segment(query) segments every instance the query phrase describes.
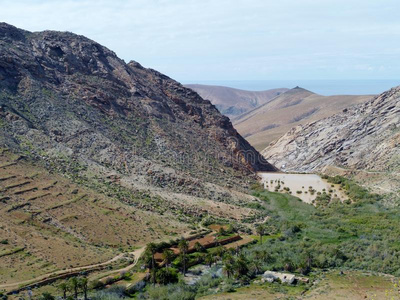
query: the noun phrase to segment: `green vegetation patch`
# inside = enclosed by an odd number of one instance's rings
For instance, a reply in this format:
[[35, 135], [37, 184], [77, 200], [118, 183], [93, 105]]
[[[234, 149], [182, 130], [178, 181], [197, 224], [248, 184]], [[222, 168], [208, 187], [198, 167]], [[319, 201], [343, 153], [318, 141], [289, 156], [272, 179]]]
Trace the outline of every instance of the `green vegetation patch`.
[[326, 202], [322, 205], [313, 206], [305, 203], [290, 195], [257, 190], [254, 194], [264, 201], [264, 207], [270, 217], [267, 222], [267, 226], [274, 228], [270, 233], [274, 235], [280, 234], [278, 238], [264, 239], [264, 243], [249, 248], [245, 251], [250, 260], [255, 259], [255, 253], [259, 251], [266, 251], [269, 256], [269, 262], [262, 261], [262, 270], [284, 270], [306, 274], [313, 268], [347, 268], [368, 270], [392, 274], [398, 276], [400, 275], [399, 249], [400, 227], [400, 208], [387, 208], [382, 203], [381, 196], [371, 193], [350, 180], [342, 177], [325, 178], [333, 184], [340, 184], [347, 194], [351, 201], [347, 203], [341, 203], [336, 201]]

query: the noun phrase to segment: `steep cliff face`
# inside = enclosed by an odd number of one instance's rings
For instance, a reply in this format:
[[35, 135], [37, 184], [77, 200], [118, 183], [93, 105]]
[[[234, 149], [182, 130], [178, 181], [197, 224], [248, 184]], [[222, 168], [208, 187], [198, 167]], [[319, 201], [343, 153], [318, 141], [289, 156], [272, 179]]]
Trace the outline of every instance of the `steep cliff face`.
[[277, 141], [262, 151], [264, 157], [279, 167], [284, 165], [284, 169], [290, 171], [320, 171], [326, 166], [334, 166], [357, 170], [394, 173], [399, 172], [400, 168], [400, 86], [387, 91], [365, 103], [344, 110], [340, 113], [325, 119], [305, 125], [301, 125], [292, 129]]
[[189, 176], [210, 180], [225, 181], [234, 174], [238, 176], [264, 170], [275, 170], [234, 129], [228, 118], [222, 116], [210, 102], [202, 99], [198, 94], [154, 70], [143, 68], [140, 64], [133, 61], [127, 64], [108, 49], [84, 37], [73, 34], [49, 31], [33, 33], [21, 30], [1, 22], [0, 27], [0, 94], [1, 116], [1, 143], [10, 148], [25, 152], [38, 159], [53, 161], [55, 157], [67, 157], [85, 165], [92, 165], [99, 169], [127, 174], [137, 174], [145, 176], [148, 182], [157, 181], [153, 175], [155, 171], [168, 174], [180, 172], [183, 177]]

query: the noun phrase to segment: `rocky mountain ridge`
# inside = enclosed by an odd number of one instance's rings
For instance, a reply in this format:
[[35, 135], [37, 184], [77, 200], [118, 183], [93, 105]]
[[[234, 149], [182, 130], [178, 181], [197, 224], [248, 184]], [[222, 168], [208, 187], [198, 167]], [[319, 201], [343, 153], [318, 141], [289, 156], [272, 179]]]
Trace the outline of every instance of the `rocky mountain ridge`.
[[306, 172], [322, 171], [326, 166], [333, 166], [353, 170], [361, 170], [365, 172], [386, 174], [388, 173], [395, 174], [400, 171], [400, 87], [395, 87], [364, 103], [345, 109], [340, 113], [324, 119], [304, 125], [300, 125], [292, 129], [279, 139], [266, 148], [262, 152], [266, 159], [287, 171]]
[[127, 174], [132, 173], [148, 176], [155, 172], [164, 172], [164, 167], [171, 167], [167, 174], [189, 172], [193, 177], [211, 178], [209, 168], [226, 178], [228, 173], [250, 174], [257, 170], [274, 170], [235, 130], [227, 117], [222, 116], [210, 102], [203, 99], [196, 93], [157, 71], [145, 68], [133, 61], [127, 64], [117, 57], [115, 53], [87, 38], [70, 33], [48, 31], [32, 33], [18, 29], [3, 22], [0, 26], [0, 98], [2, 121], [1, 143], [9, 148], [28, 151], [37, 158], [46, 156], [50, 159], [59, 156], [77, 159], [82, 164]]

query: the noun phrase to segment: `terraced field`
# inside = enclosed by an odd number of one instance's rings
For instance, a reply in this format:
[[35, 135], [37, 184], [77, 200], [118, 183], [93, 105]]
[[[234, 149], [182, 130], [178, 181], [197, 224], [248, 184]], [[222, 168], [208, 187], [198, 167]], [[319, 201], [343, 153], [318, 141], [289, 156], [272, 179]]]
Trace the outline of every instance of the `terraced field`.
[[21, 157], [2, 150], [0, 156], [0, 284], [18, 282], [22, 280], [28, 280], [39, 275], [62, 269], [88, 265], [106, 261], [120, 253], [129, 251], [144, 245], [153, 239], [177, 235], [185, 231], [188, 226], [169, 217], [138, 209], [90, 189], [80, 187], [63, 177], [51, 174], [42, 168], [31, 164]]

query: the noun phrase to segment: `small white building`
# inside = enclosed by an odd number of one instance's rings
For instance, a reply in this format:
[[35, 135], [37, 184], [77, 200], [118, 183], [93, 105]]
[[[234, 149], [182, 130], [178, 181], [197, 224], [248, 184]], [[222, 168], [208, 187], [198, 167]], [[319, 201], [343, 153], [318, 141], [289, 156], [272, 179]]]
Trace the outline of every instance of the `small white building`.
[[271, 271], [266, 271], [262, 276], [266, 281], [271, 282], [276, 281], [278, 278], [282, 283], [293, 284], [295, 280], [295, 275], [287, 273], [283, 273]]

